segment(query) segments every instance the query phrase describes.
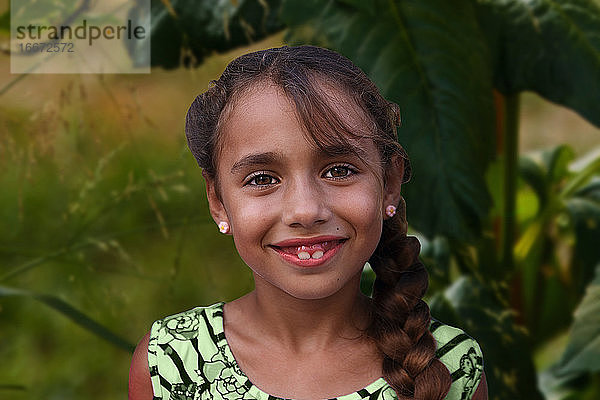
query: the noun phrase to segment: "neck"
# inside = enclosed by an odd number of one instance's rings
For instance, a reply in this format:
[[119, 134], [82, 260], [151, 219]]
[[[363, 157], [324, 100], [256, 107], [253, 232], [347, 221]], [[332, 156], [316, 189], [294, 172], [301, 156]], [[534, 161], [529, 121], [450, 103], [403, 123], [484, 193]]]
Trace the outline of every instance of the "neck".
[[340, 290], [332, 295], [325, 298], [313, 299], [302, 299], [296, 298], [276, 288], [259, 277], [255, 277], [255, 290], [244, 297], [245, 308], [256, 322], [261, 326], [270, 328], [264, 334], [271, 336], [274, 342], [300, 353], [314, 351], [328, 347], [342, 339], [356, 339], [364, 336], [364, 332], [370, 320], [370, 299], [360, 292], [360, 273], [355, 278]]

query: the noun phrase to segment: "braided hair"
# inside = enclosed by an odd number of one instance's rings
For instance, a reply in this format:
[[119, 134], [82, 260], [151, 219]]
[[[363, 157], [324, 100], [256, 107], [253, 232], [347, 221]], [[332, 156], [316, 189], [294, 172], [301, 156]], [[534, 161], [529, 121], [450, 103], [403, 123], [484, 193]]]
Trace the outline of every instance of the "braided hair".
[[[188, 145], [204, 174], [215, 180], [218, 193], [216, 162], [221, 149], [220, 144], [221, 127], [238, 99], [247, 91], [261, 83], [271, 83], [279, 87], [294, 104], [298, 120], [305, 129], [308, 139], [322, 150], [344, 147], [359, 154], [349, 139], [358, 137], [372, 139], [379, 152], [381, 165], [372, 167], [384, 171], [399, 166], [393, 161], [400, 158], [403, 162], [403, 183], [409, 180], [411, 172], [409, 158], [397, 141], [396, 130], [400, 123], [399, 106], [384, 99], [377, 88], [364, 72], [345, 57], [331, 50], [313, 46], [283, 47], [244, 54], [231, 62], [218, 80], [212, 81], [208, 90], [195, 98], [186, 115], [186, 134]], [[395, 217], [384, 221], [381, 238], [369, 262], [376, 274], [373, 293], [371, 322], [366, 332], [375, 342], [383, 358], [383, 377], [395, 391], [400, 399], [433, 400], [443, 399], [449, 390], [451, 379], [448, 370], [435, 356], [436, 342], [429, 331], [430, 313], [428, 306], [422, 299], [428, 284], [427, 272], [418, 258], [420, 247], [417, 239], [406, 235], [406, 217], [404, 201], [402, 199]], [[324, 91], [324, 86], [331, 86], [342, 92], [365, 112], [371, 126], [368, 132], [356, 132], [355, 128], [346, 124], [331, 106]]]

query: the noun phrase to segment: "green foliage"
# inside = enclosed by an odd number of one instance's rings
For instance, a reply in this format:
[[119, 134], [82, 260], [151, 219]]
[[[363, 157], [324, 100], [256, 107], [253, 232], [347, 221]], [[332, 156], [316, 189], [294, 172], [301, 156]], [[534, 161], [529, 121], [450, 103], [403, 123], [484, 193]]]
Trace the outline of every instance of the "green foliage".
[[581, 303], [578, 307], [574, 314], [574, 321], [570, 335], [570, 340], [564, 353], [559, 363], [559, 373], [566, 375], [569, 374], [587, 372], [596, 372], [600, 371], [600, 359], [598, 356], [600, 353], [600, 263], [596, 269], [596, 277], [589, 285]]
[[[199, 2], [195, 0], [151, 0], [151, 34], [147, 37], [151, 44], [151, 65], [167, 68], [174, 68], [180, 65], [197, 66], [208, 56], [217, 51], [224, 51], [239, 46], [246, 45], [282, 28], [282, 24], [277, 17], [279, 6], [279, 0], [264, 1], [254, 0], [242, 0], [236, 1], [224, 0]], [[129, 48], [132, 57], [136, 59], [136, 48]], [[130, 10], [130, 15], [136, 15], [139, 10], [135, 7]], [[142, 40], [138, 46], [147, 45]]]
[[[100, 108], [97, 97], [92, 101], [85, 97], [86, 86], [68, 87], [53, 95], [36, 112], [2, 106], [0, 115], [0, 260], [0, 340], [11, 345], [0, 346], [0, 358], [11, 361], [0, 366], [0, 398], [20, 399], [97, 399], [126, 397], [127, 375], [132, 347], [156, 319], [194, 306], [239, 296], [251, 288], [250, 276], [234, 250], [231, 241], [219, 236], [206, 207], [201, 175], [194, 160], [183, 147], [183, 135], [174, 140], [137, 113], [108, 105]], [[114, 96], [108, 84], [101, 93]], [[126, 102], [122, 94], [118, 101]]]
[[591, 177], [600, 175], [600, 158], [579, 161], [577, 171], [570, 168], [574, 155], [568, 145], [523, 156], [520, 161], [521, 176], [537, 196], [538, 209], [536, 215], [521, 224], [522, 233], [515, 247], [515, 260], [522, 283], [523, 312], [528, 323], [528, 327], [534, 335], [545, 338], [565, 328], [570, 321], [570, 315], [591, 278], [595, 267], [600, 260], [600, 251], [591, 243], [597, 239], [600, 211], [598, 184]]
[[600, 5], [593, 0], [569, 0], [565, 1], [543, 0], [476, 0], [479, 24], [492, 50], [494, 78], [494, 84], [497, 89], [507, 94], [516, 93], [527, 90], [535, 91], [549, 100], [566, 106], [575, 110], [596, 125], [600, 125], [600, 103], [597, 98], [600, 91], [600, 41], [598, 37], [600, 22]]
[[19, 296], [31, 298], [41, 302], [63, 314], [72, 320], [77, 324], [90, 331], [94, 334], [106, 340], [110, 343], [127, 351], [133, 352], [135, 346], [129, 343], [125, 340], [91, 318], [59, 298], [49, 295], [44, 295], [20, 289], [12, 288], [4, 286], [0, 286], [0, 297]]
[[460, 327], [479, 341], [484, 355], [486, 375], [490, 389], [490, 400], [515, 398], [542, 399], [541, 394], [533, 383], [536, 373], [531, 360], [531, 351], [530, 340], [522, 328], [515, 324], [512, 314], [501, 301], [502, 296], [497, 293], [502, 288], [496, 288], [485, 285], [475, 279], [468, 277], [462, 277], [441, 293], [437, 293], [430, 301], [432, 315], [444, 322]]
[[566, 348], [560, 360], [540, 374], [540, 380], [548, 398], [564, 400], [589, 400], [596, 399], [600, 390], [600, 377], [598, 373], [600, 366], [598, 355], [600, 351], [600, 263], [596, 269], [596, 277], [590, 284], [581, 303], [575, 312], [574, 316], [575, 320], [568, 336], [569, 340]]

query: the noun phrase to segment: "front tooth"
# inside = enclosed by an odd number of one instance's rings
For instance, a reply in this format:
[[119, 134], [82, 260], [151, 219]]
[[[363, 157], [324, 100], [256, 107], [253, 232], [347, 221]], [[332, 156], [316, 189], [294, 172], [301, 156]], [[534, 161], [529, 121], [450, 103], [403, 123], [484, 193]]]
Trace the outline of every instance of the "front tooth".
[[315, 259], [319, 259], [324, 256], [322, 255], [324, 254], [323, 251], [317, 250], [319, 251], [315, 251], [312, 255], [312, 258]]
[[308, 252], [304, 251], [297, 253], [298, 258], [304, 260], [311, 258], [310, 254]]

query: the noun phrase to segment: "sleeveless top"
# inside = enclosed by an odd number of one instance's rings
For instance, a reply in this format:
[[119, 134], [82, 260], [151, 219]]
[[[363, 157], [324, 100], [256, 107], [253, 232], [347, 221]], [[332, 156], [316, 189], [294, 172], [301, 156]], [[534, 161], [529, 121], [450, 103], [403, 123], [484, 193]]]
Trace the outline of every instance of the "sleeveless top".
[[[280, 398], [267, 394], [252, 384], [239, 367], [226, 340], [223, 327], [223, 301], [207, 307], [199, 307], [158, 320], [152, 325], [148, 349], [148, 362], [155, 400], [238, 400], [242, 399], [261, 400], [280, 400]], [[477, 342], [468, 336], [461, 330], [433, 320], [430, 326], [430, 330], [437, 342], [436, 356], [449, 369], [453, 382], [445, 400], [467, 400], [471, 398], [480, 381], [483, 368], [483, 361], [481, 352]], [[397, 396], [390, 386], [382, 377], [361, 390], [338, 397], [337, 400], [396, 400]]]

